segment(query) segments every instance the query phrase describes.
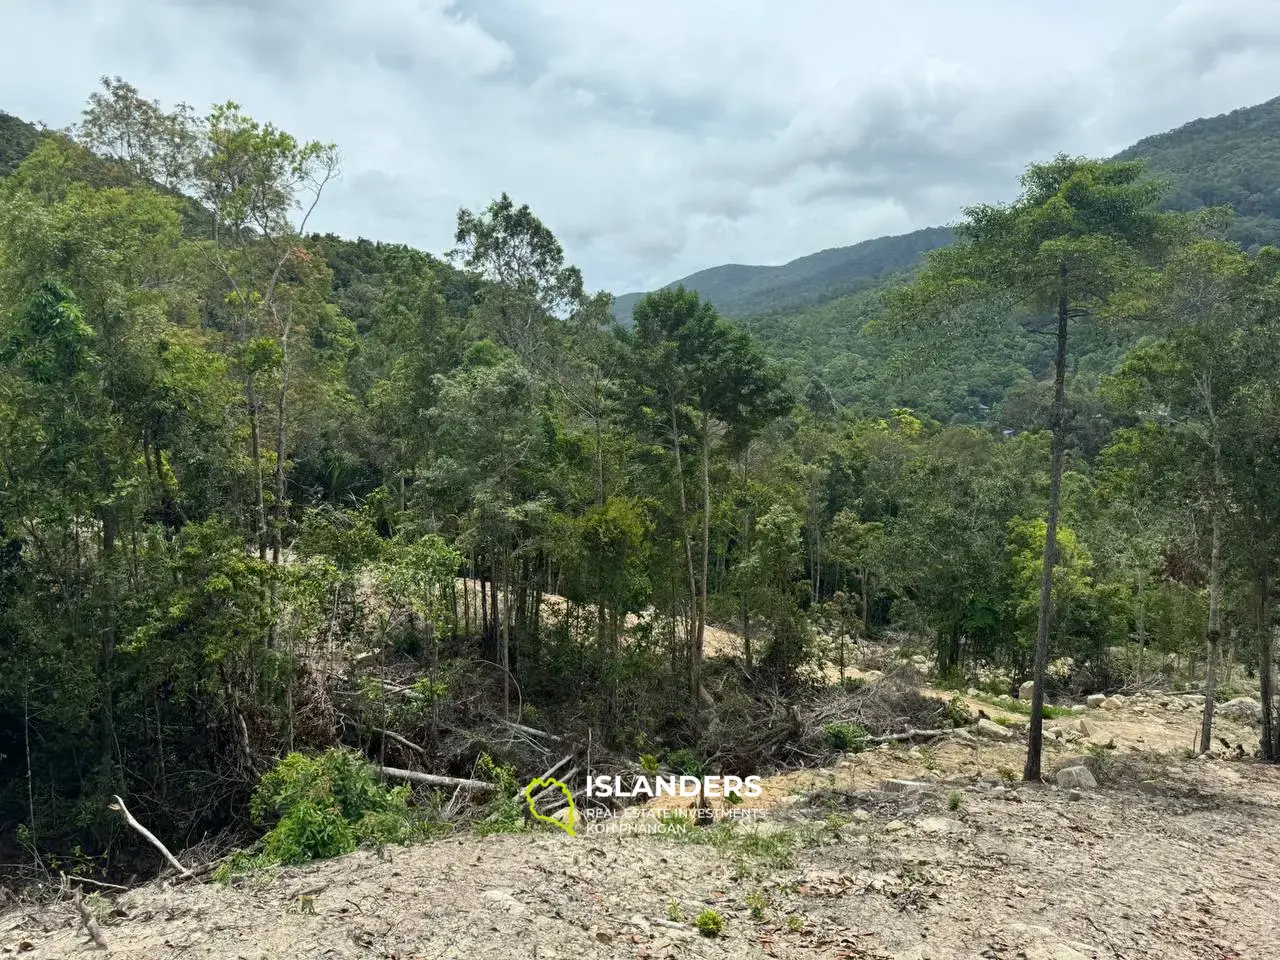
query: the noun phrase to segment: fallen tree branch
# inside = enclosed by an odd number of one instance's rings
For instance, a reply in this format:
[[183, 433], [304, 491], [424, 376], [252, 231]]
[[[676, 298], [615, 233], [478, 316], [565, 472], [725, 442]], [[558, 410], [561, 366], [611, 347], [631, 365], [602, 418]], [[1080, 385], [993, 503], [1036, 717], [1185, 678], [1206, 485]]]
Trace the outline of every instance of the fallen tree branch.
[[[546, 780], [557, 776], [558, 772], [573, 760], [573, 754], [567, 754], [537, 778], [538, 779]], [[513, 798], [514, 801], [518, 802], [523, 798], [525, 790], [521, 789]], [[564, 779], [568, 779], [572, 777], [577, 768], [573, 768], [575, 769]], [[539, 795], [544, 791], [540, 791], [536, 796]]]
[[423, 757], [427, 757], [427, 752], [425, 748], [410, 741], [401, 735], [393, 731], [374, 727], [373, 732], [377, 733], [384, 737], [393, 741], [406, 748], [416, 752]]
[[119, 810], [127, 823], [137, 831], [154, 846], [179, 873], [183, 879], [191, 879], [194, 875], [186, 868], [181, 863], [155, 835], [135, 819], [127, 808], [119, 795], [113, 795], [115, 805], [110, 805], [109, 809]]
[[880, 736], [870, 736], [866, 738], [867, 742], [876, 744], [897, 742], [901, 742], [916, 739], [936, 738], [948, 735], [955, 731], [953, 727], [945, 729], [921, 730], [912, 729], [902, 733]]
[[429, 786], [444, 788], [454, 788], [466, 791], [479, 793], [484, 792], [492, 792], [498, 787], [494, 783], [483, 781], [449, 777], [422, 773], [395, 768], [378, 766], [374, 768], [382, 775], [397, 779], [401, 779]]
[[539, 738], [558, 743], [563, 741], [562, 737], [514, 722], [505, 720], [497, 720], [499, 724], [515, 731]]
[[99, 881], [74, 875], [64, 875], [68, 881], [91, 885], [99, 888], [122, 892], [129, 892], [129, 887]]
[[77, 891], [74, 900], [74, 904], [80, 916], [82, 923], [97, 949], [107, 950], [108, 946], [97, 921], [83, 901], [82, 893]]

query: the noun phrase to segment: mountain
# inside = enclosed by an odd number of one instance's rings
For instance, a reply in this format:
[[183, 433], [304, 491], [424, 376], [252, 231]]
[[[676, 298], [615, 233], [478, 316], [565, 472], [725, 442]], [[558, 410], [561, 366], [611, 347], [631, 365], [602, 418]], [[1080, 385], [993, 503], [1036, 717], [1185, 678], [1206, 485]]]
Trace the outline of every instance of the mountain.
[[[1207, 206], [1230, 205], [1237, 214], [1228, 236], [1248, 249], [1280, 242], [1280, 97], [1216, 117], [1197, 120], [1169, 132], [1147, 137], [1117, 155], [1117, 159], [1146, 158], [1154, 172], [1171, 180], [1167, 209], [1189, 211]], [[805, 311], [869, 288], [912, 268], [924, 252], [951, 242], [948, 228], [936, 227], [898, 236], [884, 237], [803, 257], [782, 266], [723, 265], [700, 271], [667, 286], [682, 284], [712, 301], [722, 313], [739, 318]], [[626, 322], [643, 293], [628, 293], [615, 298], [614, 315]]]
[[[911, 268], [925, 252], [949, 244], [953, 238], [949, 227], [933, 227], [902, 235], [877, 238], [846, 247], [833, 248], [799, 258], [781, 266], [762, 266], [729, 264], [700, 271], [670, 285], [681, 284], [713, 302], [721, 312], [730, 315], [750, 315], [806, 307], [843, 295], [852, 294]], [[634, 305], [646, 294], [638, 292], [621, 295], [615, 299], [614, 312], [619, 319], [629, 321]]]
[[1120, 159], [1146, 158], [1154, 172], [1167, 176], [1172, 182], [1172, 191], [1165, 205], [1170, 209], [1187, 211], [1207, 206], [1230, 205], [1237, 215], [1228, 235], [1249, 250], [1264, 245], [1280, 245], [1280, 96], [1260, 105], [1236, 110], [1216, 117], [1196, 120], [1172, 131], [1145, 138], [1118, 155]]
[[7, 176], [14, 171], [36, 146], [43, 134], [39, 128], [0, 110], [0, 177]]

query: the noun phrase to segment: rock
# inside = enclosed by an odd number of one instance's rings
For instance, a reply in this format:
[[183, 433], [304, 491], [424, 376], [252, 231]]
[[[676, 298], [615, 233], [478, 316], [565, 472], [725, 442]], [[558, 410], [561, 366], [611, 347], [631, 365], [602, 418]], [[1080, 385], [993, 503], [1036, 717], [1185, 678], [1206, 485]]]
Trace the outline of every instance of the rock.
[[946, 834], [959, 829], [959, 824], [954, 820], [941, 816], [936, 817], [927, 817], [917, 822], [916, 826], [920, 832], [928, 834]]
[[951, 739], [962, 743], [971, 744], [976, 742], [975, 737], [967, 730], [963, 728], [957, 728], [951, 732]]
[[1163, 791], [1158, 781], [1152, 780], [1145, 780], [1139, 786], [1139, 791], [1144, 794], [1153, 796], [1158, 795]]
[[1107, 698], [1104, 694], [1091, 694], [1086, 699], [1086, 706], [1089, 708], [1100, 708]]
[[1013, 735], [1011, 731], [1004, 727], [986, 718], [981, 718], [976, 725], [975, 731], [978, 735], [989, 739], [1006, 741], [1011, 739]]
[[981, 692], [978, 688], [971, 687], [966, 690], [966, 695], [970, 697], [981, 697]]
[[894, 820], [886, 824], [884, 828], [885, 832], [890, 833], [896, 833], [904, 831], [908, 828], [905, 822], [898, 820]]
[[1075, 767], [1082, 767], [1088, 769], [1091, 774], [1096, 778], [1100, 775], [1101, 765], [1099, 759], [1091, 754], [1084, 754], [1069, 758], [1058, 765], [1055, 774], [1064, 769]]
[[1022, 701], [1030, 701], [1034, 694], [1034, 681], [1026, 681], [1019, 687], [1018, 699]]
[[1102, 709], [1109, 711], [1117, 711], [1121, 709], [1125, 706], [1125, 699], [1119, 696], [1112, 696], [1106, 698], [1101, 705]]
[[883, 671], [873, 670], [865, 670], [861, 672], [861, 677], [868, 682], [875, 682], [883, 679], [884, 675]]
[[894, 794], [906, 794], [919, 793], [926, 789], [929, 785], [920, 781], [916, 781], [896, 779], [887, 780], [882, 788], [885, 793]]
[[1082, 791], [1078, 789], [1071, 789], [1068, 795], [1068, 799], [1072, 801], [1079, 801], [1083, 799], [1084, 795]]
[[1253, 723], [1260, 723], [1262, 718], [1262, 708], [1260, 702], [1248, 697], [1238, 697], [1222, 704], [1215, 709], [1218, 715], [1229, 719]]
[[1059, 787], [1066, 789], [1096, 789], [1098, 785], [1094, 775], [1087, 767], [1081, 765], [1064, 767], [1057, 772], [1056, 779]]
[[853, 810], [850, 816], [852, 821], [856, 823], [867, 823], [872, 819], [871, 815], [867, 810], [860, 808]]

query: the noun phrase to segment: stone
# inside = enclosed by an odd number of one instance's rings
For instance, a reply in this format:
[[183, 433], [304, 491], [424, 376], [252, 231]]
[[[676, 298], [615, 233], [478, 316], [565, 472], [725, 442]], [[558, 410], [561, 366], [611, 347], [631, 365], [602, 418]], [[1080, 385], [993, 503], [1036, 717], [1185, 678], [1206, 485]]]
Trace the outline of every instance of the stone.
[[1158, 781], [1152, 780], [1144, 780], [1139, 786], [1139, 791], [1144, 794], [1153, 796], [1158, 795], [1163, 791]]
[[860, 824], [869, 822], [872, 818], [870, 813], [867, 810], [860, 808], [853, 810], [850, 816], [852, 821]]
[[1125, 699], [1119, 696], [1112, 696], [1107, 698], [1101, 703], [1102, 709], [1113, 712], [1121, 710], [1125, 705]]
[[1090, 754], [1082, 754], [1067, 759], [1057, 766], [1055, 773], [1064, 769], [1074, 767], [1085, 767], [1096, 778], [1100, 775], [1101, 763], [1098, 758]]
[[966, 695], [970, 697], [981, 697], [981, 692], [978, 688], [971, 687], [966, 690]]
[[1086, 706], [1089, 708], [1100, 708], [1107, 698], [1104, 694], [1091, 694], [1086, 699]]
[[1019, 688], [1018, 699], [1022, 701], [1029, 701], [1033, 698], [1034, 692], [1034, 681], [1025, 681]]
[[1238, 697], [1224, 703], [1217, 707], [1216, 711], [1218, 715], [1229, 719], [1253, 723], [1260, 723], [1262, 718], [1262, 708], [1260, 702], [1248, 697]]
[[904, 822], [897, 819], [886, 824], [884, 828], [885, 832], [890, 833], [897, 833], [907, 830], [907, 824]]
[[1058, 786], [1062, 788], [1078, 790], [1085, 789], [1096, 789], [1098, 785], [1092, 773], [1087, 767], [1081, 765], [1064, 767], [1057, 772], [1056, 779]]
[[989, 739], [1006, 741], [1011, 739], [1013, 735], [1011, 731], [995, 722], [985, 718], [980, 718], [976, 726], [975, 731], [977, 735]]
[[1079, 801], [1083, 799], [1084, 795], [1082, 791], [1078, 789], [1071, 789], [1068, 794], [1068, 799], [1072, 801]]
[[946, 834], [961, 828], [957, 821], [944, 817], [925, 817], [916, 824], [919, 831], [926, 834]]

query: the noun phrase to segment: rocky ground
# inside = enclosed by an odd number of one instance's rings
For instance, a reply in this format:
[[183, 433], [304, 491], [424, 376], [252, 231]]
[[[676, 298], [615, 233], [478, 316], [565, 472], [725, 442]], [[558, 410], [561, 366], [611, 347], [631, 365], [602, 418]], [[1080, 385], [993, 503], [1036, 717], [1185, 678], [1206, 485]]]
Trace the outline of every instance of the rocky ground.
[[[1046, 744], [1046, 770], [1087, 755], [1099, 787], [1027, 786], [1009, 781], [1021, 767], [1025, 744], [1020, 732], [954, 738], [921, 747], [894, 747], [847, 755], [832, 766], [771, 779], [750, 820], [731, 829], [678, 828], [676, 834], [535, 833], [487, 838], [465, 837], [353, 856], [253, 878], [235, 886], [154, 884], [90, 906], [102, 917], [107, 952], [93, 950], [70, 903], [18, 904], [0, 915], [0, 955], [25, 957], [232, 958], [738, 957], [1047, 960], [1178, 958], [1274, 960], [1280, 952], [1280, 770], [1235, 757], [1234, 743], [1257, 743], [1247, 723], [1224, 719], [1219, 728], [1232, 747], [1215, 760], [1187, 758], [1200, 715], [1193, 699], [1155, 695], [1049, 722], [1063, 733]], [[719, 937], [700, 936], [692, 920], [703, 910], [716, 910], [725, 922]], [[1016, 725], [1020, 715], [974, 699], [992, 719]]]

